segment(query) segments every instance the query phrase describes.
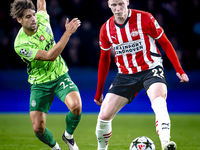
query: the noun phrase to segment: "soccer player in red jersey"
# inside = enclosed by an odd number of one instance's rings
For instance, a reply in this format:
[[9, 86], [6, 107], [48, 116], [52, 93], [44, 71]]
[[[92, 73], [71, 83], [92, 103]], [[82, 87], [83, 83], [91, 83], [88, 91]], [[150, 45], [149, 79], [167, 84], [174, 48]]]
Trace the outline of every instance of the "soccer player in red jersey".
[[[100, 32], [100, 40], [101, 54], [99, 64], [98, 77], [98, 81], [96, 93], [94, 100], [97, 105], [102, 105], [98, 117], [96, 129], [96, 134], [98, 141], [98, 150], [107, 150], [109, 140], [112, 134], [112, 120], [119, 110], [128, 103], [131, 103], [138, 93], [144, 88], [151, 102], [153, 110], [155, 114], [156, 124], [156, 129], [160, 138], [161, 144], [163, 150], [176, 150], [176, 142], [170, 141], [170, 118], [168, 113], [166, 101], [167, 93], [167, 85], [161, 55], [156, 45], [156, 40], [161, 46], [172, 63], [177, 73], [176, 73], [181, 82], [188, 82], [189, 80], [188, 76], [183, 70], [178, 59], [175, 51], [172, 45], [166, 36], [162, 28], [151, 14], [147, 12], [132, 9], [128, 9], [129, 0], [108, 0], [108, 5], [114, 15], [106, 21], [102, 26]], [[111, 50], [113, 50], [115, 54], [115, 61], [118, 68], [118, 73], [103, 101], [103, 87], [109, 70]]]

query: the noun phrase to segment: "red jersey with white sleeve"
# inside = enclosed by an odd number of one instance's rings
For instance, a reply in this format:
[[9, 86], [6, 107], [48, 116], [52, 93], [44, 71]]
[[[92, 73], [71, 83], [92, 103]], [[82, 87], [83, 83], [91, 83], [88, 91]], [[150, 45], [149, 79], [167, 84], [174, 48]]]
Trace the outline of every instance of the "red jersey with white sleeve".
[[100, 32], [100, 39], [101, 55], [99, 64], [98, 79], [97, 91], [95, 97], [96, 100], [98, 100], [103, 92], [103, 88], [106, 77], [107, 76], [110, 64], [110, 51], [113, 50], [115, 54], [115, 62], [118, 68], [118, 73], [127, 74], [132, 74], [146, 70], [151, 69], [159, 65], [163, 67], [161, 55], [156, 45], [156, 39], [163, 49], [175, 68], [178, 73], [183, 74], [184, 72], [178, 60], [177, 56], [173, 47], [167, 38], [162, 28], [151, 14], [147, 12], [137, 10], [129, 9], [129, 13], [127, 18], [123, 25], [116, 24], [114, 20], [114, 16], [107, 20], [107, 22], [102, 25]]

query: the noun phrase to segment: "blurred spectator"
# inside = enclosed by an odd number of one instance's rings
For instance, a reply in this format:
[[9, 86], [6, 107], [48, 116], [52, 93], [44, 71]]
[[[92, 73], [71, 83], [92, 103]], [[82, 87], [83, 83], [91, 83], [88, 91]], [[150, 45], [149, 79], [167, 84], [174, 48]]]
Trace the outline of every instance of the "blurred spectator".
[[198, 47], [196, 53], [196, 63], [195, 61], [196, 66], [195, 64], [196, 69], [200, 69], [200, 47]]
[[47, 7], [47, 11], [50, 17], [50, 20], [52, 28], [59, 25], [59, 21], [61, 17], [63, 14], [63, 10], [58, 0], [50, 0], [49, 2], [48, 0]]
[[79, 57], [80, 53], [79, 55], [80, 45], [80, 39], [78, 37], [74, 37], [70, 39], [68, 48], [66, 49], [64, 55], [62, 55], [65, 60], [66, 60], [67, 64], [71, 65], [72, 66], [79, 66], [80, 64], [80, 55]]

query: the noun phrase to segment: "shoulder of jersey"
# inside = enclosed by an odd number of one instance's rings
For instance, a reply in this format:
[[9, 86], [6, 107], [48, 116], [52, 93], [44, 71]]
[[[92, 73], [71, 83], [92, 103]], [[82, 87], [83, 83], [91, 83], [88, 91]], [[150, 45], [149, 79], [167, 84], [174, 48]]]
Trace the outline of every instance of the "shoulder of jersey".
[[23, 32], [23, 28], [21, 28], [18, 33], [16, 38], [15, 39], [14, 45], [17, 46], [21, 45], [22, 44], [27, 44], [28, 42], [26, 38], [24, 37]]

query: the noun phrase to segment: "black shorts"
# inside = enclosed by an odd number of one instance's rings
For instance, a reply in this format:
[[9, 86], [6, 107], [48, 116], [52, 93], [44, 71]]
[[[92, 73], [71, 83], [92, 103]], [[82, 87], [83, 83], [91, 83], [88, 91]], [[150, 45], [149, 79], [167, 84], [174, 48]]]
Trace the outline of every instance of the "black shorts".
[[167, 86], [166, 78], [164, 74], [164, 69], [160, 66], [155, 67], [155, 68], [137, 73], [133, 74], [122, 74], [118, 73], [111, 86], [108, 92], [108, 93], [112, 93], [125, 97], [129, 100], [129, 104], [136, 96], [143, 88], [147, 91], [150, 86], [154, 83], [160, 82], [166, 84]]

